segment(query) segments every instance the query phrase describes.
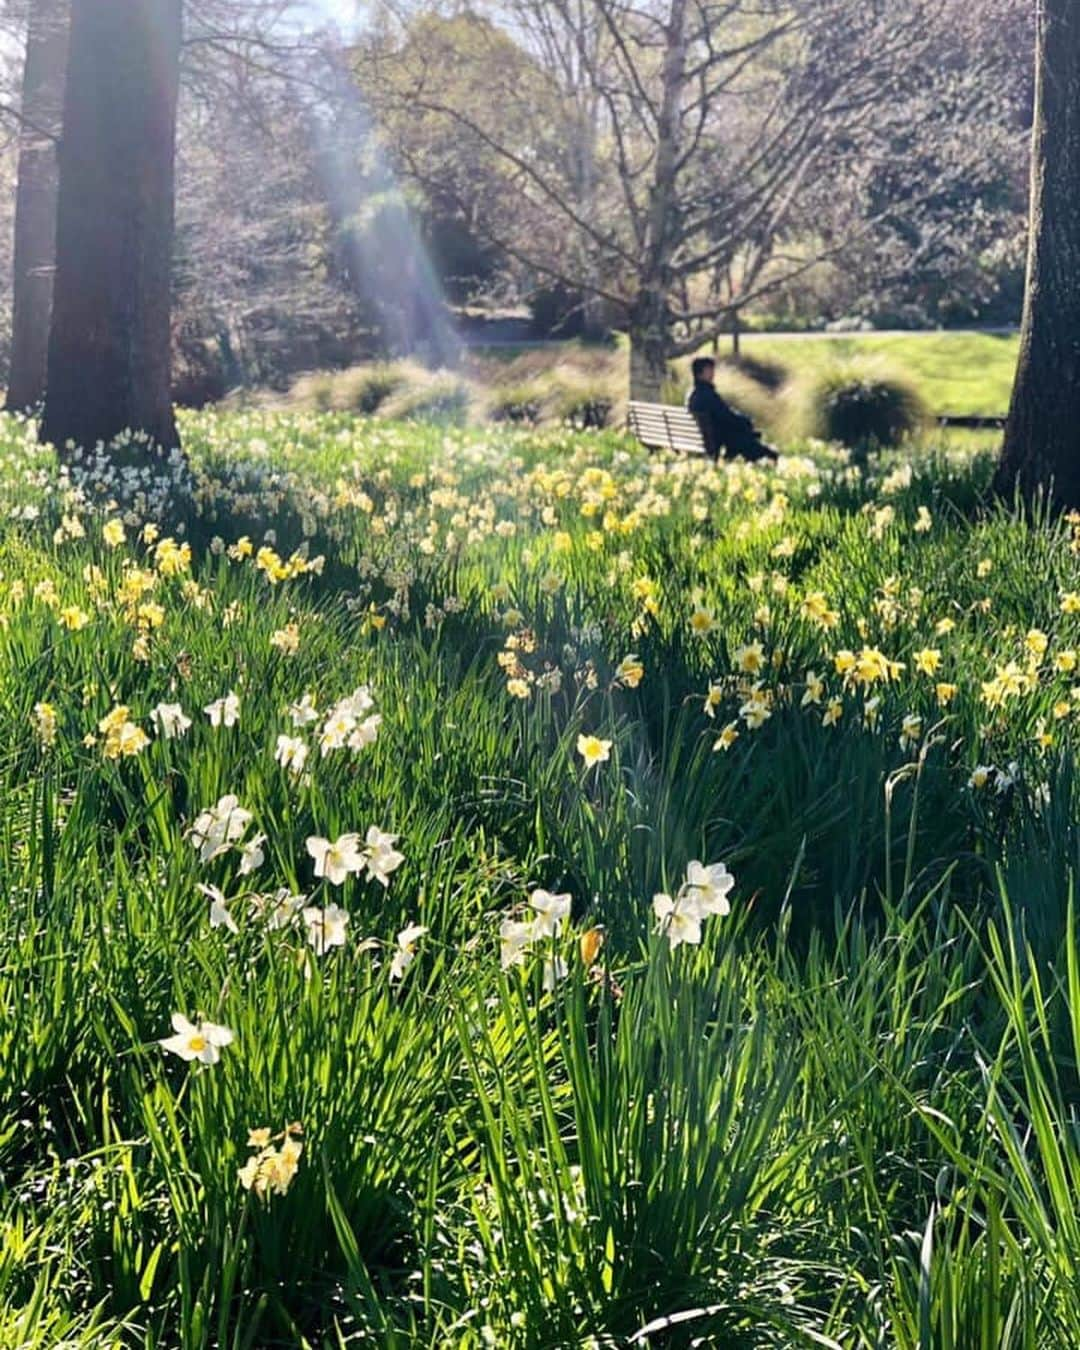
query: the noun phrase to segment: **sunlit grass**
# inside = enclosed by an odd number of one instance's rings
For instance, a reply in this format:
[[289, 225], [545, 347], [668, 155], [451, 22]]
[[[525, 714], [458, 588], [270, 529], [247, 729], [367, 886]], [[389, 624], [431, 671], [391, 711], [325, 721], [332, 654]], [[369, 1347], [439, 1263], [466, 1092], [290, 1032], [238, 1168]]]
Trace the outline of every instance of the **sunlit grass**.
[[[261, 414], [186, 417], [200, 515], [188, 521], [191, 555], [145, 530], [140, 504], [108, 473], [80, 500], [21, 423], [0, 422], [0, 1346], [165, 1347], [1028, 1346], [1080, 1345], [1073, 1111], [1080, 1039], [1080, 976], [1073, 958], [1080, 563], [1071, 524], [1031, 525], [983, 500], [991, 462], [984, 454], [932, 452], [855, 472], [821, 446], [778, 472], [653, 459], [623, 440]], [[310, 845], [374, 828], [395, 836], [401, 865], [317, 877]], [[232, 793], [249, 819], [233, 846], [203, 847], [210, 825], [195, 825]], [[693, 863], [724, 864], [735, 880], [711, 910], [689, 883]], [[297, 1142], [292, 1161], [260, 1195], [248, 1160]], [[191, 1062], [162, 1046], [181, 1013]], [[210, 1022], [233, 1038], [200, 1063]]]

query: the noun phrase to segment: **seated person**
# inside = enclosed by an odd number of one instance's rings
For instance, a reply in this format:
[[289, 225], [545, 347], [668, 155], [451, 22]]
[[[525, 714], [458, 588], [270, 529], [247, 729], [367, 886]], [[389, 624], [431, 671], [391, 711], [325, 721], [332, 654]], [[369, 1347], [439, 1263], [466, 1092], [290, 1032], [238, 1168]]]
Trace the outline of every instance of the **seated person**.
[[762, 440], [751, 419], [733, 409], [717, 392], [714, 386], [715, 360], [701, 356], [692, 361], [693, 387], [687, 398], [686, 407], [694, 415], [700, 429], [707, 454], [716, 461], [722, 452], [729, 458], [739, 457], [749, 460], [767, 459], [775, 462], [778, 457], [776, 451]]

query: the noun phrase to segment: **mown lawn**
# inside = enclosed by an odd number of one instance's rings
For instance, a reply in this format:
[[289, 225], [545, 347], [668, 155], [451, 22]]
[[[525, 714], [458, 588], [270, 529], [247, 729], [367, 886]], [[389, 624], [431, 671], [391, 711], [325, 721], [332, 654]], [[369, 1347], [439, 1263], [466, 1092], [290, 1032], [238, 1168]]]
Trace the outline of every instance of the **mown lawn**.
[[933, 414], [998, 416], [1007, 413], [1018, 354], [1019, 337], [1014, 334], [942, 331], [895, 334], [858, 334], [825, 337], [814, 335], [786, 337], [752, 334], [743, 338], [745, 352], [779, 362], [797, 376], [835, 363], [857, 359], [876, 359], [889, 368], [899, 368], [911, 375]]
[[939, 454], [882, 463], [863, 479], [838, 454], [784, 458], [777, 471], [651, 459], [617, 436], [441, 430], [318, 415], [207, 413], [183, 418], [193, 477], [178, 531], [181, 469], [59, 468], [22, 422], [0, 421], [0, 1103], [0, 1347], [622, 1347], [1060, 1347], [1080, 1344], [1080, 1143], [1075, 1132], [1080, 996], [1071, 895], [1077, 856], [1076, 721], [1080, 713], [1080, 537], [1070, 521], [1035, 526], [983, 504], [987, 459]]

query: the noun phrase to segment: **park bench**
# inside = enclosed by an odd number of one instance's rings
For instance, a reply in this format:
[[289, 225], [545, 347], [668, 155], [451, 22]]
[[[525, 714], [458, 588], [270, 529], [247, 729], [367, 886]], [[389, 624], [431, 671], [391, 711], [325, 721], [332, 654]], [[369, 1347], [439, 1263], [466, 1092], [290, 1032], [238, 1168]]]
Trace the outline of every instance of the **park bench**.
[[705, 445], [695, 415], [681, 407], [636, 401], [630, 401], [628, 408], [628, 426], [631, 433], [648, 449], [667, 449], [680, 454], [701, 455], [705, 454]]
[[[641, 444], [650, 449], [667, 449], [679, 454], [700, 455], [705, 453], [704, 443], [695, 415], [681, 407], [630, 400], [628, 407], [628, 428]], [[942, 414], [935, 418], [940, 428], [986, 429], [1003, 429], [1006, 420], [1005, 416], [979, 416]]]

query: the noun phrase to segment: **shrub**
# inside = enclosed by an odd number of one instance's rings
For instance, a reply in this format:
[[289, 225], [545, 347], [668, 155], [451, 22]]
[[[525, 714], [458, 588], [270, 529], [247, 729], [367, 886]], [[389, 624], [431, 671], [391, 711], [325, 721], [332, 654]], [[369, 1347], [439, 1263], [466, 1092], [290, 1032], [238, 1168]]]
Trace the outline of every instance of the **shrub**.
[[894, 447], [916, 432], [926, 420], [927, 411], [920, 392], [910, 377], [895, 370], [853, 363], [824, 370], [809, 377], [802, 390], [802, 431], [806, 434], [837, 442], [863, 454], [872, 449]]
[[463, 424], [467, 420], [473, 400], [473, 391], [465, 380], [447, 371], [430, 372], [402, 386], [380, 406], [380, 414], [392, 419], [431, 422], [448, 422]]
[[486, 401], [486, 412], [491, 421], [506, 422], [519, 425], [534, 425], [540, 420], [543, 403], [543, 388], [535, 383], [523, 383], [497, 386], [488, 394]]
[[550, 417], [555, 420], [581, 430], [599, 430], [612, 426], [616, 419], [615, 414], [618, 400], [609, 383], [602, 381], [582, 380], [573, 384], [553, 381], [547, 402]]
[[335, 411], [349, 411], [370, 415], [376, 413], [389, 398], [409, 382], [415, 369], [407, 362], [360, 365], [338, 373], [332, 379], [331, 406]]
[[289, 392], [290, 403], [319, 412], [328, 412], [332, 404], [333, 372], [309, 372], [297, 378], [292, 385]]

